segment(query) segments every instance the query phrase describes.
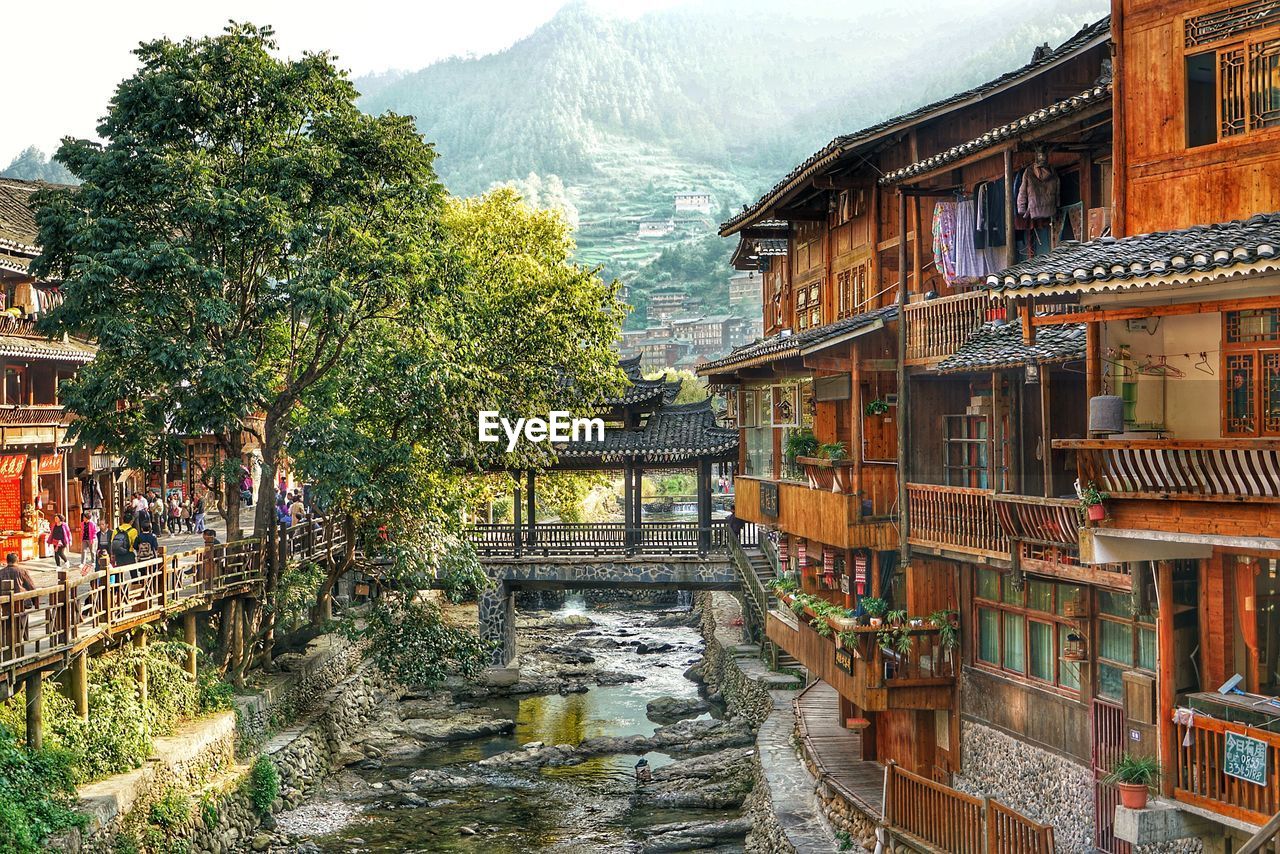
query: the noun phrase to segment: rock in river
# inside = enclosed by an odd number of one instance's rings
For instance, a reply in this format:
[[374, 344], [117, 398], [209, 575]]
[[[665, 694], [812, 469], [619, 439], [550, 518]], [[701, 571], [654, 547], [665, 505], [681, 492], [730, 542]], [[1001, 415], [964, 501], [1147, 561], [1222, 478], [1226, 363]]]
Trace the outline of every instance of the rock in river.
[[652, 721], [659, 723], [671, 723], [684, 719], [696, 716], [711, 709], [710, 704], [700, 697], [680, 698], [669, 696], [663, 696], [650, 701], [647, 705], [647, 717]]

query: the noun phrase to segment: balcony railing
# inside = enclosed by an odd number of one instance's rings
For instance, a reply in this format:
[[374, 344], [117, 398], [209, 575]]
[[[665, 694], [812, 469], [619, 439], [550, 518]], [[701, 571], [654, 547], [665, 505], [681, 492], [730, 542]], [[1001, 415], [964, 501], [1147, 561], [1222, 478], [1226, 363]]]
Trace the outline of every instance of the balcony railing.
[[1010, 542], [997, 516], [991, 491], [981, 489], [910, 483], [906, 485], [909, 517], [909, 543], [938, 549], [957, 550], [1004, 559], [1010, 557]]
[[1008, 538], [1032, 542], [1044, 545], [1074, 548], [1078, 547], [1078, 533], [1082, 523], [1082, 515], [1079, 502], [1075, 500], [1003, 494], [993, 496], [993, 505], [1002, 530]]
[[905, 308], [906, 338], [906, 365], [930, 363], [952, 355], [969, 336], [985, 322], [990, 300], [987, 292], [975, 291], [908, 304]]
[[[1195, 715], [1191, 725], [1176, 723], [1177, 766], [1174, 770], [1174, 795], [1177, 800], [1255, 824], [1266, 824], [1280, 809], [1280, 736], [1241, 724]], [[1263, 771], [1265, 783], [1259, 784], [1227, 774], [1226, 741], [1229, 732], [1262, 744], [1250, 744], [1256, 751], [1254, 767]]]
[[[697, 522], [646, 522], [630, 529], [622, 522], [556, 523], [517, 526], [513, 524], [481, 524], [468, 528], [466, 535], [479, 556], [494, 558], [512, 558], [528, 556], [577, 556], [644, 554], [697, 554], [704, 550], [700, 536], [701, 530]], [[708, 539], [710, 550], [722, 551], [726, 549], [726, 519], [716, 519], [711, 522]], [[746, 525], [741, 536], [742, 545], [755, 545], [757, 532], [755, 525]]]
[[1096, 483], [1101, 490], [1116, 498], [1200, 500], [1205, 501], [1280, 501], [1280, 440], [1219, 440], [1197, 441], [1163, 440], [1102, 440], [1054, 439], [1053, 448], [1075, 451], [1081, 484]]

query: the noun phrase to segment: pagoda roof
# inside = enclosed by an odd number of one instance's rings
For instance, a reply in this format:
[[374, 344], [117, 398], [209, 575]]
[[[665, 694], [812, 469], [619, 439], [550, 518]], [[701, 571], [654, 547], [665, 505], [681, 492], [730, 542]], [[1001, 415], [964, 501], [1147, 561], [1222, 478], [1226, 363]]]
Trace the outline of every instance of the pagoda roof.
[[615, 463], [630, 459], [647, 464], [667, 465], [701, 459], [728, 459], [736, 457], [739, 440], [738, 430], [718, 426], [711, 405], [711, 398], [687, 404], [667, 404], [649, 414], [641, 429], [628, 430], [618, 427], [606, 427], [603, 438], [570, 442], [556, 445], [555, 450], [561, 461], [594, 460], [606, 463]]

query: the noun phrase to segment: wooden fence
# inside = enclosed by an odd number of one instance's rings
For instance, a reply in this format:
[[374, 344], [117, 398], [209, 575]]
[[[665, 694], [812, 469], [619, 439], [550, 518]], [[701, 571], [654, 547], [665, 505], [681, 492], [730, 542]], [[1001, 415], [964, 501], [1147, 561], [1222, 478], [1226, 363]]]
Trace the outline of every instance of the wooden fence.
[[[241, 592], [247, 592], [263, 581], [266, 550], [260, 539], [250, 539], [167, 554], [128, 565], [90, 571], [60, 570], [58, 584], [24, 592], [0, 591], [0, 680], [43, 666], [104, 637]], [[306, 520], [283, 530], [277, 541], [282, 560], [316, 559], [345, 552], [349, 539], [344, 525], [335, 518]]]
[[1100, 489], [1118, 498], [1181, 499], [1211, 501], [1275, 501], [1280, 499], [1280, 440], [1100, 440], [1054, 439], [1053, 448], [1075, 451], [1081, 484], [1097, 483]]
[[989, 798], [979, 798], [909, 772], [891, 762], [885, 766], [885, 796], [884, 825], [891, 835], [901, 837], [909, 844], [915, 843], [953, 854], [1053, 854], [1054, 848], [1052, 827], [1037, 823]]
[[909, 543], [936, 548], [957, 550], [1006, 559], [1010, 557], [1011, 545], [1002, 528], [993, 503], [993, 492], [988, 490], [925, 484], [907, 483], [906, 487], [909, 512]]
[[[1174, 795], [1177, 800], [1254, 824], [1263, 824], [1280, 811], [1280, 736], [1244, 725], [1196, 715], [1193, 725], [1176, 724], [1177, 763], [1174, 772]], [[1224, 773], [1227, 733], [1234, 733], [1265, 744], [1258, 746], [1264, 757], [1258, 764], [1266, 769], [1265, 786]]]
[[955, 353], [971, 334], [985, 322], [990, 302], [989, 294], [984, 291], [974, 291], [909, 304], [905, 308], [906, 338], [906, 365], [925, 364], [940, 360]]
[[[554, 523], [517, 526], [513, 524], [480, 524], [467, 529], [466, 536], [479, 556], [494, 558], [533, 556], [578, 556], [644, 554], [669, 555], [696, 555], [702, 551], [701, 530], [696, 522], [644, 522], [638, 527], [628, 528], [621, 522], [581, 523]], [[727, 551], [727, 524], [725, 519], [714, 519], [708, 532], [710, 550]], [[755, 524], [745, 524], [741, 537], [743, 546], [755, 545], [759, 537]]]

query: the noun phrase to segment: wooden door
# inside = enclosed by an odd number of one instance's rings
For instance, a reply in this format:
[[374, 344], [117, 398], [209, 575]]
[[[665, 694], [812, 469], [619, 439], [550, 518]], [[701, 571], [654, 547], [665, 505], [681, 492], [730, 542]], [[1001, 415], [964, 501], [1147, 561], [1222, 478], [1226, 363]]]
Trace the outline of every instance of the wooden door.
[[1092, 711], [1092, 750], [1095, 785], [1094, 810], [1095, 831], [1094, 844], [1097, 850], [1114, 854], [1131, 854], [1131, 845], [1115, 837], [1113, 832], [1115, 809], [1119, 802], [1119, 790], [1115, 785], [1102, 781], [1125, 752], [1125, 724], [1123, 707], [1100, 699], [1094, 699]]

